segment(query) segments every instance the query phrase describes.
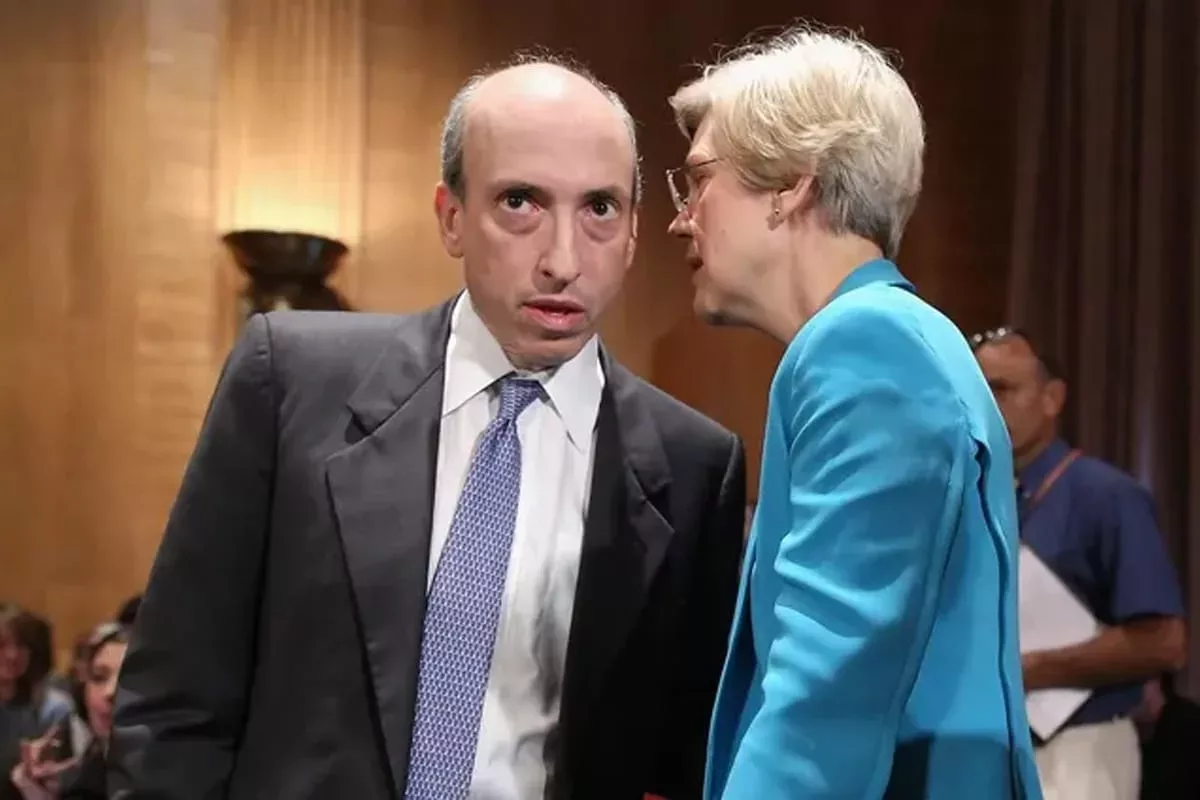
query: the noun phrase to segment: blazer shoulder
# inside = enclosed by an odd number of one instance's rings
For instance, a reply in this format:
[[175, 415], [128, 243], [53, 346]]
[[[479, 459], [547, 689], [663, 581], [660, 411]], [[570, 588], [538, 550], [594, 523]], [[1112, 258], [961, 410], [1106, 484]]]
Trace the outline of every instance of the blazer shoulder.
[[263, 315], [272, 350], [277, 353], [297, 350], [314, 354], [351, 350], [358, 346], [383, 345], [394, 337], [407, 315], [336, 311], [273, 311]]
[[909, 290], [884, 283], [859, 288], [835, 299], [805, 325], [787, 348], [777, 376], [782, 401], [789, 409], [804, 396], [845, 398], [857, 396], [866, 391], [893, 391], [918, 400], [931, 419], [939, 416], [974, 429], [981, 409], [995, 404], [964, 336], [942, 313]]
[[873, 337], [881, 347], [903, 349], [922, 342], [927, 328], [941, 313], [913, 293], [900, 287], [887, 284], [875, 284], [856, 289], [836, 298], [811, 318], [796, 338], [804, 341], [825, 343], [827, 339], [851, 343], [862, 337]]
[[781, 366], [781, 373], [807, 374], [807, 365], [819, 363], [838, 366], [842, 378], [855, 377], [864, 381], [872, 381], [886, 374], [905, 383], [929, 377], [927, 373], [939, 373], [940, 381], [950, 382], [930, 334], [937, 311], [912, 294], [898, 287], [878, 285], [857, 289], [837, 298], [810, 319], [787, 346]]
[[264, 324], [276, 376], [284, 382], [297, 381], [308, 383], [341, 375], [364, 377], [391, 348], [402, 343], [418, 351], [434, 349], [448, 322], [451, 302], [427, 310], [406, 314], [323, 311], [277, 311], [266, 314]]

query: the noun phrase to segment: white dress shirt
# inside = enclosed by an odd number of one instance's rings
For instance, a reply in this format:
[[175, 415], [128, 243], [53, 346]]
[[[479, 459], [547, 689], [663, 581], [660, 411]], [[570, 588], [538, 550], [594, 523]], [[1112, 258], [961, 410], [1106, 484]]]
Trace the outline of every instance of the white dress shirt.
[[[522, 450], [522, 472], [519, 505], [484, 706], [469, 797], [473, 800], [526, 800], [543, 797], [547, 776], [546, 741], [558, 722], [564, 668], [590, 490], [594, 433], [604, 380], [595, 337], [574, 358], [550, 372], [525, 375], [542, 381], [547, 397], [533, 402], [518, 419], [518, 433]], [[446, 360], [428, 581], [431, 585], [478, 439], [499, 408], [496, 381], [515, 370], [463, 292], [453, 310]]]

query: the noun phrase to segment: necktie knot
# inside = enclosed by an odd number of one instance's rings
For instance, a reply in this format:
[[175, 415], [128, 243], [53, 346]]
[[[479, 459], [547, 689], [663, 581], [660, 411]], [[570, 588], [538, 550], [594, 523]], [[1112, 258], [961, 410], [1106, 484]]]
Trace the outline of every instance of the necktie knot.
[[536, 380], [519, 378], [510, 375], [501, 380], [499, 419], [510, 422], [516, 420], [520, 415], [531, 403], [542, 395], [542, 384]]

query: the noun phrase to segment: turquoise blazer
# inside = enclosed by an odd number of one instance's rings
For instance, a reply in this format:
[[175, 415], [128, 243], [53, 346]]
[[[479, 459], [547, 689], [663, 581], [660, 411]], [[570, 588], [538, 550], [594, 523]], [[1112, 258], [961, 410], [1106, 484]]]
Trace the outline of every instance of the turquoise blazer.
[[1016, 553], [1018, 538], [1011, 445], [1001, 416], [967, 342], [950, 320], [921, 300], [893, 264], [879, 259], [859, 267], [788, 345], [771, 386], [757, 509], [748, 543], [738, 605], [712, 723], [705, 797], [732, 800], [868, 800], [879, 798], [947, 800], [1041, 800], [1026, 715], [1018, 642]]

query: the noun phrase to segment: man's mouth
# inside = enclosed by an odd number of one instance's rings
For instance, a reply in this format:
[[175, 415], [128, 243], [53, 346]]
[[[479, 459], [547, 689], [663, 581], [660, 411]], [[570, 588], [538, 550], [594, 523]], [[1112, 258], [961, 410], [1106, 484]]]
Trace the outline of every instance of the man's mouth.
[[559, 332], [568, 332], [577, 327], [585, 318], [586, 310], [583, 305], [573, 300], [561, 298], [538, 298], [524, 303], [524, 310], [527, 316], [540, 326], [549, 330]]

